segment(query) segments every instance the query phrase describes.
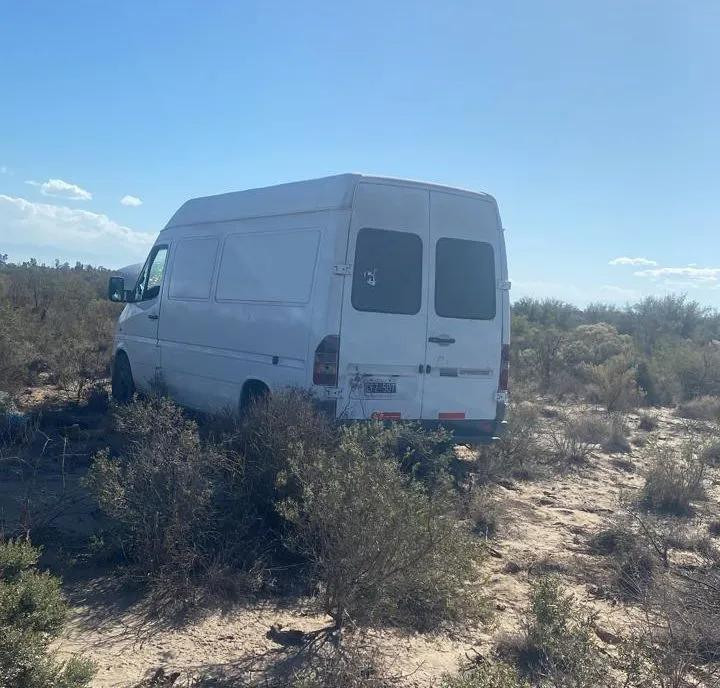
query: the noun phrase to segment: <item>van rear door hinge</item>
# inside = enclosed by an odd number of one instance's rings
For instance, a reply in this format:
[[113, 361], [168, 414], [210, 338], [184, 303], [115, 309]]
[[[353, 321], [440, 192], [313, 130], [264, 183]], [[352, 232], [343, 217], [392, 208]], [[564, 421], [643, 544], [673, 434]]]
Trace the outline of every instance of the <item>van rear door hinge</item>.
[[501, 280], [498, 280], [497, 284], [497, 288], [502, 291], [509, 291], [511, 288], [511, 282], [506, 280], [505, 281]]
[[333, 273], [337, 275], [351, 275], [351, 266], [348, 264], [337, 264], [333, 266]]

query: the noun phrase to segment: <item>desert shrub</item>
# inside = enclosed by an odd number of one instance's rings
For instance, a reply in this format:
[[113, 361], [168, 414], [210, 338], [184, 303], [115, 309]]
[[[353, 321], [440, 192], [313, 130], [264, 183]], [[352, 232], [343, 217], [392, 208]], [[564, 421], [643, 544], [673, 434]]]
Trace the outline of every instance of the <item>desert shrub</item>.
[[590, 551], [596, 554], [611, 557], [611, 584], [622, 596], [631, 599], [639, 599], [647, 592], [657, 568], [657, 556], [643, 535], [636, 530], [622, 524], [612, 526], [600, 530], [592, 536], [589, 543]]
[[[154, 395], [114, 410], [115, 428], [123, 441], [119, 457], [104, 451], [97, 454], [86, 481], [102, 510], [113, 519], [115, 536], [133, 572], [161, 593], [201, 593], [215, 587], [221, 589], [263, 585], [263, 569], [292, 570], [297, 584], [317, 561], [306, 555], [320, 556], [322, 575], [330, 578], [331, 556], [343, 548], [370, 556], [376, 536], [380, 518], [396, 512], [397, 532], [388, 526], [388, 541], [399, 548], [396, 559], [390, 558], [386, 566], [409, 562], [422, 546], [426, 564], [441, 554], [458, 566], [457, 577], [469, 563], [456, 551], [464, 537], [449, 515], [457, 497], [448, 469], [453, 456], [450, 435], [443, 432], [426, 433], [416, 426], [365, 423], [342, 429], [318, 412], [308, 394], [292, 390], [255, 402], [242, 417], [213, 418], [202, 429], [166, 397]], [[419, 614], [436, 603], [439, 616], [451, 615], [450, 580], [431, 562], [425, 574], [414, 573], [412, 594], [399, 603], [400, 592], [380, 591], [378, 599], [394, 599], [405, 612], [414, 604]], [[310, 534], [308, 523], [336, 528], [341, 541], [332, 540], [330, 553], [299, 547], [300, 533]], [[346, 468], [351, 456], [366, 457], [340, 480], [328, 465], [337, 457]], [[316, 519], [325, 506], [315, 501], [320, 492], [328, 497], [332, 523]], [[394, 498], [389, 484], [377, 489], [381, 468], [400, 492]], [[343, 531], [343, 509], [355, 515]], [[331, 588], [331, 596], [346, 582], [339, 568], [337, 588]], [[412, 532], [416, 549], [405, 545]], [[310, 480], [328, 477], [325, 485]], [[369, 531], [362, 530], [365, 515]], [[442, 534], [442, 546], [434, 541]], [[408, 504], [396, 502], [407, 496]]]
[[720, 397], [710, 396], [704, 396], [680, 403], [675, 410], [676, 415], [685, 418], [696, 420], [720, 420]]
[[31, 260], [21, 265], [0, 263], [0, 335], [0, 389], [13, 390], [20, 386], [39, 382], [40, 373], [69, 392], [78, 400], [82, 399], [89, 384], [108, 375], [113, 329], [121, 307], [104, 299], [109, 271], [79, 264], [72, 267], [66, 264], [48, 267]]
[[489, 486], [480, 484], [472, 486], [460, 499], [460, 516], [471, 524], [473, 532], [485, 538], [490, 538], [496, 535], [506, 517], [506, 508], [498, 496], [494, 494]]
[[573, 417], [572, 420], [565, 419], [564, 425], [566, 428], [570, 427], [573, 434], [577, 436], [580, 441], [593, 445], [600, 445], [607, 439], [609, 432], [609, 425], [606, 417], [590, 413], [585, 413]]
[[654, 457], [645, 475], [645, 483], [641, 491], [640, 502], [645, 508], [661, 513], [675, 515], [688, 515], [692, 513], [692, 502], [705, 498], [704, 479], [706, 471], [706, 465], [698, 453], [696, 444], [687, 442], [680, 447], [658, 446], [654, 447]]
[[531, 478], [544, 458], [546, 453], [539, 440], [539, 415], [535, 406], [526, 402], [511, 405], [505, 430], [496, 442], [479, 450], [477, 462], [477, 473], [481, 482], [488, 482], [507, 477], [513, 477], [523, 479]]
[[652, 431], [658, 428], [659, 423], [656, 415], [652, 413], [642, 412], [639, 416], [639, 421], [638, 425], [639, 429], [646, 431]]
[[29, 414], [20, 412], [8, 393], [0, 391], [0, 449], [7, 445], [28, 444], [32, 441], [37, 430], [38, 419]]
[[303, 654], [300, 662], [296, 660], [290, 668], [289, 672], [279, 671], [276, 679], [263, 679], [262, 684], [253, 682], [246, 688], [287, 688], [389, 688], [403, 684], [402, 677], [391, 673], [385, 666], [385, 658], [379, 655], [376, 647], [360, 638], [347, 639], [340, 648], [324, 647], [320, 652], [312, 651]]
[[617, 355], [603, 363], [590, 366], [589, 371], [589, 376], [591, 380], [591, 391], [590, 398], [605, 406], [608, 411], [625, 411], [638, 405], [640, 401], [640, 396], [636, 381], [636, 370], [634, 362], [628, 355]]
[[446, 676], [442, 679], [441, 688], [530, 688], [530, 684], [520, 677], [516, 669], [507, 663], [499, 661], [486, 662], [453, 676]]
[[572, 370], [585, 365], [600, 365], [617, 356], [630, 354], [632, 350], [632, 337], [619, 334], [614, 326], [603, 322], [592, 324], [580, 325], [571, 331], [563, 345], [562, 355], [565, 365]]
[[564, 418], [559, 425], [550, 432], [550, 438], [557, 457], [564, 462], [571, 464], [581, 464], [587, 462], [591, 455], [594, 446], [600, 438], [595, 420], [586, 416], [580, 416], [576, 418]]
[[713, 438], [702, 445], [700, 451], [700, 455], [705, 464], [712, 466], [720, 466], [720, 438]]
[[233, 416], [226, 418], [215, 437], [216, 441], [241, 456], [243, 461], [241, 485], [234, 488], [241, 490], [246, 505], [254, 514], [253, 518], [260, 530], [283, 527], [275, 505], [284, 499], [295, 495], [295, 484], [289, 480], [277, 481], [280, 474], [287, 476], [289, 461], [301, 447], [306, 455], [311, 456], [318, 452], [331, 450], [337, 445], [338, 437], [337, 428], [330, 418], [318, 411], [309, 393], [295, 389], [289, 389], [255, 401], [241, 417]]
[[602, 684], [606, 677], [608, 666], [594, 641], [593, 622], [594, 618], [589, 612], [575, 605], [572, 595], [563, 591], [557, 579], [553, 577], [544, 577], [535, 582], [532, 590], [530, 611], [526, 619], [524, 636], [518, 648], [518, 663], [530, 677], [555, 686], [571, 686], [579, 688], [592, 688]]
[[650, 362], [650, 370], [662, 403], [687, 400], [704, 395], [720, 395], [720, 348], [713, 344], [707, 344], [686, 340], [666, 341], [654, 352]]
[[602, 442], [602, 446], [605, 451], [613, 453], [627, 453], [631, 451], [631, 447], [628, 438], [629, 429], [626, 423], [624, 416], [620, 413], [611, 413], [607, 421], [607, 427], [608, 433]]
[[4, 688], [81, 688], [88, 686], [94, 672], [91, 663], [74, 658], [63, 663], [59, 662], [48, 649], [51, 641], [59, 635], [67, 617], [67, 607], [60, 590], [60, 581], [46, 572], [39, 572], [36, 567], [40, 553], [25, 541], [0, 541], [0, 685]]
[[[396, 423], [378, 435], [399, 463], [402, 470], [432, 489], [443, 486], [452, 470], [455, 462], [454, 441], [452, 433], [442, 428], [434, 430], [425, 430], [415, 423]], [[372, 437], [376, 429], [371, 425], [367, 427]]]
[[[343, 427], [337, 449], [308, 455], [301, 451], [290, 462], [290, 476], [300, 484], [300, 498], [286, 500], [281, 511], [294, 524], [294, 532], [289, 536], [290, 546], [307, 557], [322, 588], [321, 601], [323, 609], [339, 628], [350, 621], [358, 624], [391, 623], [425, 629], [459, 617], [468, 610], [465, 582], [472, 570], [477, 548], [452, 515], [453, 503], [441, 490], [428, 491], [421, 483], [402, 471], [395, 457], [385, 451], [383, 440], [368, 442], [367, 427]], [[377, 424], [373, 434], [383, 433]]]
[[720, 578], [713, 566], [696, 571], [691, 575], [676, 575], [669, 571], [642, 603], [643, 621], [632, 628], [629, 636], [619, 649], [619, 665], [626, 677], [624, 685], [630, 688], [644, 688], [649, 685], [664, 688], [685, 688], [689, 686], [716, 686], [720, 675]]
[[[122, 456], [112, 458], [106, 449], [97, 454], [88, 475], [88, 484], [102, 510], [115, 520], [123, 551], [144, 575], [150, 575], [159, 581], [188, 582], [206, 563], [207, 552], [217, 551], [218, 541], [224, 534], [218, 529], [224, 518], [220, 511], [228, 501], [218, 488], [224, 481], [231, 482], [233, 472], [242, 471], [241, 463], [234, 464], [225, 452], [213, 445], [201, 443], [196, 423], [186, 418], [181, 410], [166, 398], [153, 397], [115, 410], [116, 427], [126, 442]], [[244, 523], [233, 523], [234, 528], [243, 529]]]
[[539, 382], [540, 390], [549, 391], [555, 379], [562, 368], [562, 348], [567, 334], [554, 327], [533, 328], [531, 346], [523, 350], [522, 358], [526, 368], [532, 365]]

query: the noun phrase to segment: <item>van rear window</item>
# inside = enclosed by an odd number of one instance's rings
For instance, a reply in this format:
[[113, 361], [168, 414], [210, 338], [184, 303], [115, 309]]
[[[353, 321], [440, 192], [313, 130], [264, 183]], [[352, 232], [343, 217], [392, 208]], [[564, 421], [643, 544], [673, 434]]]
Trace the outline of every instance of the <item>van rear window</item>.
[[437, 241], [436, 249], [435, 296], [435, 310], [438, 316], [451, 318], [481, 320], [490, 320], [496, 316], [495, 266], [493, 247], [489, 243], [460, 239], [442, 238]]
[[422, 242], [419, 236], [413, 233], [367, 228], [363, 228], [358, 232], [355, 255], [351, 301], [355, 310], [383, 313], [415, 315], [420, 311], [422, 298]]

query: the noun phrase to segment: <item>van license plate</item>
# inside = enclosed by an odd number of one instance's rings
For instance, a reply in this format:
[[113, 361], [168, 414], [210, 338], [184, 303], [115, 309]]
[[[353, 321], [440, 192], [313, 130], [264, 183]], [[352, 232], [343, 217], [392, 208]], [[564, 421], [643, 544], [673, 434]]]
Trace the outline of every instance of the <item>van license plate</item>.
[[365, 382], [364, 389], [366, 395], [389, 394], [396, 394], [396, 382], [373, 381], [369, 381]]

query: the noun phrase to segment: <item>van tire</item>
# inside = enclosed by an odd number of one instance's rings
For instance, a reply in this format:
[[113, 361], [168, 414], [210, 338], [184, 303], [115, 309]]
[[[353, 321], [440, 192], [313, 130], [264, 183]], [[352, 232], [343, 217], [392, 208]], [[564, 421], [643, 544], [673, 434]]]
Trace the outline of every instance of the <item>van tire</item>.
[[117, 403], [126, 404], [132, 400], [135, 392], [135, 387], [130, 364], [126, 354], [121, 351], [116, 354], [113, 367], [112, 380], [112, 397]]
[[270, 396], [270, 389], [265, 383], [259, 380], [248, 380], [243, 384], [240, 401], [240, 412], [242, 416], [256, 402], [264, 400]]

